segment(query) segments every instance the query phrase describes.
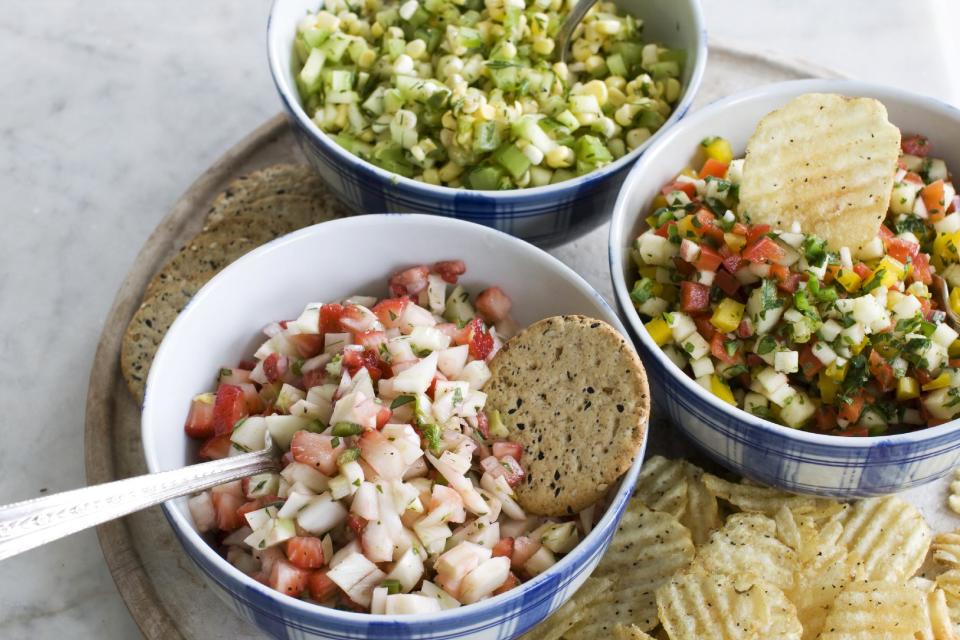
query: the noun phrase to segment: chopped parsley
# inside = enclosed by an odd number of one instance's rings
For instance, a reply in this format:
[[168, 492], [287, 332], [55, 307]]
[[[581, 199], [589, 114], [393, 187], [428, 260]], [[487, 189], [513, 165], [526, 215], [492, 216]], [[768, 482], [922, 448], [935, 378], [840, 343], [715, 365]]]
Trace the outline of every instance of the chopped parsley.
[[391, 410], [396, 409], [407, 404], [411, 403], [416, 401], [416, 397], [412, 395], [400, 395], [393, 400], [390, 406]]

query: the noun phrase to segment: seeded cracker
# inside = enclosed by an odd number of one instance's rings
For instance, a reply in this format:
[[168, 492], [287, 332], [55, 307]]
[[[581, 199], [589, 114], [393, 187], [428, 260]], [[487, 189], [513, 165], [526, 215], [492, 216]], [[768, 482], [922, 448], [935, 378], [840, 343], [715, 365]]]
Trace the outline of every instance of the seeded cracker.
[[888, 209], [900, 148], [900, 131], [887, 120], [886, 108], [873, 98], [853, 98], [832, 94], [804, 94], [762, 118], [747, 144], [742, 182], [739, 189], [740, 211], [756, 224], [768, 224], [778, 229], [789, 230], [793, 222], [799, 223], [803, 232], [821, 237], [835, 250], [847, 245], [854, 253], [876, 236]]
[[509, 431], [509, 439], [522, 445], [526, 479], [516, 487], [517, 500], [528, 513], [557, 517], [578, 512], [601, 499], [633, 461], [643, 441], [649, 412], [649, 393], [645, 373], [635, 351], [618, 332], [604, 322], [580, 316], [556, 316], [535, 323], [507, 342], [490, 364], [492, 376], [485, 388], [488, 410], [498, 410]]

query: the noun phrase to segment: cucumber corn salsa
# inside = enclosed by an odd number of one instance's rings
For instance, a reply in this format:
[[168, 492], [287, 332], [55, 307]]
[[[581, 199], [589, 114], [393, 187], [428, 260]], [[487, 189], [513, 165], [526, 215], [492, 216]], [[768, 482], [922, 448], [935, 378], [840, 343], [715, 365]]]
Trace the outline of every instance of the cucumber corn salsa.
[[855, 260], [846, 246], [831, 252], [824, 239], [801, 233], [797, 226], [786, 232], [744, 220], [736, 212], [743, 159], [734, 159], [729, 142], [719, 137], [703, 140], [706, 159], [699, 171], [685, 170], [656, 197], [646, 231], [637, 238], [632, 254], [639, 271], [630, 295], [651, 336], [673, 362], [715, 396], [750, 413], [790, 427], [845, 436], [879, 435], [889, 430], [937, 425], [960, 415], [960, 344], [930, 288], [937, 273], [951, 286], [949, 305], [960, 314], [960, 204], [944, 161], [928, 156], [929, 144], [922, 136], [904, 137], [889, 210], [877, 236]]
[[188, 506], [198, 531], [207, 532], [225, 558], [241, 571], [283, 593], [328, 606], [378, 614], [428, 613], [472, 603], [502, 592], [546, 570], [573, 548], [593, 524], [593, 508], [566, 520], [528, 517], [514, 499], [512, 488], [525, 477], [522, 446], [506, 439], [507, 431], [497, 413], [485, 414], [482, 388], [491, 374], [487, 364], [513, 330], [510, 299], [498, 286], [485, 289], [473, 301], [457, 280], [466, 270], [461, 260], [407, 268], [389, 279], [390, 298], [352, 297], [341, 303], [309, 303], [297, 319], [270, 324], [252, 360], [219, 371], [216, 390], [193, 398], [185, 427], [188, 436], [200, 440], [199, 457], [213, 459], [263, 448], [267, 432], [282, 453], [280, 473], [263, 473], [190, 497]]
[[304, 107], [315, 123], [346, 150], [390, 172], [430, 184], [481, 190], [526, 188], [554, 184], [605, 166], [641, 145], [666, 121], [680, 96], [685, 52], [642, 41], [642, 21], [619, 13], [614, 3], [600, 3], [589, 12], [572, 39], [569, 64], [555, 62], [555, 37], [574, 0], [404, 0], [395, 2], [327, 0], [324, 9], [301, 20], [295, 42], [296, 82]]

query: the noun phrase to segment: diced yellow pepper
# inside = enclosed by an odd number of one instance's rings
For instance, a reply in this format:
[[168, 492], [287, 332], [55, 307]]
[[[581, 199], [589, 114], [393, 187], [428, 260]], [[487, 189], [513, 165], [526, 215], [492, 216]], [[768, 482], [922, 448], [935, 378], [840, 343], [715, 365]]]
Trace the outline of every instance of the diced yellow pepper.
[[880, 283], [884, 288], [888, 288], [896, 284], [904, 278], [905, 270], [905, 266], [895, 259], [888, 256], [884, 256], [867, 280], [865, 284], [869, 284], [875, 280], [878, 274], [880, 274]]
[[736, 400], [730, 387], [718, 375], [713, 374], [710, 381], [711, 387], [711, 392], [723, 401], [736, 406]]
[[678, 221], [678, 225], [677, 230], [680, 238], [688, 238], [698, 236], [698, 230], [693, 223], [694, 215], [688, 215]]
[[665, 195], [659, 193], [654, 199], [652, 203], [652, 207], [654, 210], [662, 208], [668, 206], [668, 202]]
[[896, 394], [896, 399], [900, 401], [912, 399], [919, 397], [920, 393], [920, 386], [917, 379], [909, 376], [904, 376], [898, 380]]
[[938, 233], [933, 244], [933, 257], [939, 258], [944, 262], [948, 262], [955, 261], [957, 257], [957, 234]]
[[845, 378], [848, 367], [848, 363], [846, 363], [841, 367], [836, 366], [836, 362], [829, 364], [824, 373], [833, 380], [839, 382]]
[[852, 270], [842, 269], [837, 273], [836, 279], [845, 290], [849, 292], [854, 292], [860, 289], [862, 281], [861, 277]]
[[948, 354], [950, 358], [960, 357], [960, 339], [956, 339], [948, 348]]
[[725, 163], [730, 163], [733, 159], [733, 153], [730, 143], [725, 138], [719, 137], [705, 139], [703, 144], [707, 156], [717, 161]]
[[850, 348], [853, 354], [856, 355], [860, 354], [866, 346], [870, 343], [869, 339], [865, 337], [859, 344], [855, 345], [851, 345]]
[[681, 175], [684, 175], [688, 177], [695, 178], [695, 179], [699, 177], [696, 171], [690, 167], [686, 167], [681, 171]]
[[735, 331], [741, 322], [745, 309], [745, 305], [730, 298], [724, 298], [717, 306], [710, 320], [711, 324], [724, 333], [729, 333]]
[[818, 386], [822, 400], [828, 403], [832, 403], [835, 399], [839, 387], [838, 382], [829, 376], [828, 376], [825, 371], [820, 373], [818, 380]]
[[663, 284], [661, 287], [661, 291], [658, 295], [669, 303], [676, 302], [678, 295], [678, 289], [675, 285], [671, 285]]
[[960, 288], [953, 288], [950, 293], [949, 298], [949, 304], [952, 310], [956, 313], [960, 313]]
[[653, 282], [651, 286], [651, 291], [654, 296], [661, 297], [664, 285], [658, 282]]
[[943, 372], [926, 384], [922, 385], [922, 391], [929, 391], [949, 387], [951, 382], [951, 378], [950, 374], [946, 372]]
[[655, 281], [657, 273], [657, 268], [654, 266], [645, 266], [638, 269], [638, 271], [641, 277], [645, 277]]
[[746, 236], [741, 235], [730, 232], [724, 232], [724, 242], [729, 249], [734, 252], [739, 252], [746, 245]]
[[657, 317], [644, 325], [653, 340], [655, 341], [658, 346], [662, 346], [667, 343], [672, 339], [672, 333], [667, 323], [661, 317]]

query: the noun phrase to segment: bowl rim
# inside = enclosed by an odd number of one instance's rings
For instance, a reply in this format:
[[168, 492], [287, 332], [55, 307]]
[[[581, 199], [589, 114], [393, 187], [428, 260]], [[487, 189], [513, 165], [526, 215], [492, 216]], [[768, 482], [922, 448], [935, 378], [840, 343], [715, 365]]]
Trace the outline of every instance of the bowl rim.
[[[524, 594], [570, 567], [580, 567], [605, 543], [599, 534], [615, 524], [625, 508], [643, 460], [647, 444], [646, 436], [632, 465], [622, 476], [602, 517], [574, 549], [541, 574], [502, 594], [471, 604], [425, 616], [372, 614], [337, 610], [288, 596], [252, 579], [221, 557], [200, 535], [186, 516], [168, 502], [161, 505], [167, 519], [175, 530], [179, 539], [221, 574], [245, 587], [246, 591], [268, 599], [276, 606], [291, 609], [308, 618], [332, 617], [345, 624], [364, 623], [397, 623], [412, 626], [453, 621], [468, 614], [473, 620], [490, 613], [491, 620], [501, 613], [505, 604], [522, 598]], [[213, 289], [225, 286], [236, 264], [254, 263], [261, 255], [278, 250], [305, 237], [322, 233], [331, 226], [388, 229], [394, 225], [413, 223], [429, 227], [447, 226], [466, 234], [479, 234], [494, 238], [534, 257], [558, 272], [595, 302], [600, 316], [627, 338], [629, 333], [612, 307], [585, 279], [557, 258], [529, 243], [499, 230], [459, 219], [412, 213], [383, 213], [348, 217], [316, 224], [279, 237], [251, 251], [226, 267], [201, 288], [177, 317], [158, 348], [154, 361], [163, 363], [171, 346], [167, 336], [174, 335], [179, 325], [190, 321], [195, 307], [201, 304]], [[152, 399], [151, 392], [157, 369], [152, 367], [146, 382], [141, 421], [142, 446], [149, 473], [162, 471], [153, 442], [159, 439], [154, 436], [162, 426], [153, 424], [147, 411]]]
[[768, 84], [735, 93], [710, 103], [692, 114], [657, 140], [637, 162], [624, 181], [614, 206], [608, 240], [608, 260], [616, 302], [643, 349], [652, 353], [657, 366], [679, 381], [686, 391], [695, 395], [717, 412], [739, 422], [773, 435], [813, 445], [850, 450], [939, 442], [960, 426], [960, 418], [939, 425], [905, 433], [857, 438], [848, 438], [794, 429], [761, 418], [724, 402], [706, 391], [672, 362], [650, 336], [631, 302], [623, 268], [624, 236], [640, 217], [626, 210], [626, 197], [631, 185], [643, 181], [645, 172], [658, 161], [658, 155], [689, 127], [695, 127], [703, 122], [715, 121], [742, 105], [773, 97], [785, 99], [807, 92], [831, 92], [849, 95], [883, 96], [880, 101], [889, 99], [907, 103], [916, 108], [938, 113], [960, 124], [960, 109], [937, 99], [886, 85], [843, 79], [800, 79]]
[[706, 66], [708, 53], [707, 36], [702, 8], [698, 0], [685, 0], [692, 11], [696, 39], [694, 67], [680, 100], [663, 125], [641, 145], [610, 164], [586, 174], [559, 183], [538, 187], [500, 191], [490, 190], [474, 190], [434, 185], [414, 180], [386, 170], [349, 152], [334, 142], [306, 115], [294, 87], [288, 84], [280, 60], [280, 47], [286, 46], [275, 27], [274, 18], [280, 4], [291, 0], [273, 0], [268, 16], [266, 45], [269, 68], [274, 85], [288, 114], [292, 115], [296, 124], [329, 154], [333, 154], [337, 162], [352, 165], [382, 181], [388, 181], [393, 185], [415, 192], [417, 196], [431, 198], [461, 198], [527, 201], [572, 190], [577, 191], [593, 182], [610, 176], [636, 161], [659, 136], [683, 119], [699, 91]]

